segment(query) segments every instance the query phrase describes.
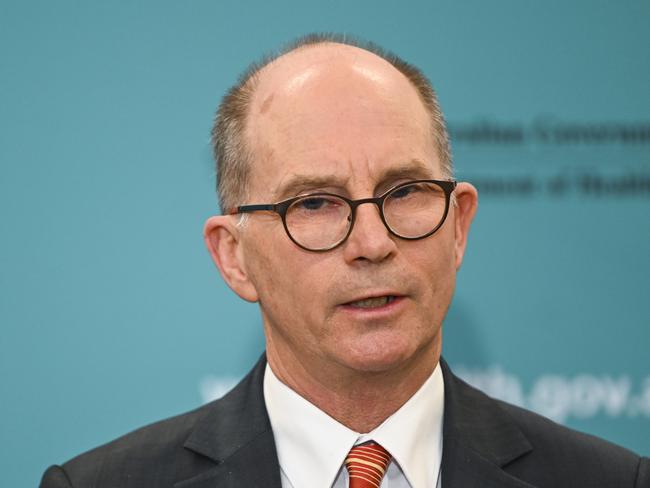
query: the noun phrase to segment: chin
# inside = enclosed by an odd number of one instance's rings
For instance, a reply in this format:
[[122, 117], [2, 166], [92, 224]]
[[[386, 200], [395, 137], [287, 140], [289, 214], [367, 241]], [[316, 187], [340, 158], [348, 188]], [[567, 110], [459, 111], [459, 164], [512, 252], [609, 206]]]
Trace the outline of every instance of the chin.
[[367, 347], [359, 347], [358, 343], [354, 349], [347, 351], [343, 356], [339, 355], [339, 361], [349, 368], [358, 372], [376, 373], [389, 372], [399, 369], [413, 359], [418, 348], [412, 347], [407, 347], [403, 344], [383, 344], [364, 345]]

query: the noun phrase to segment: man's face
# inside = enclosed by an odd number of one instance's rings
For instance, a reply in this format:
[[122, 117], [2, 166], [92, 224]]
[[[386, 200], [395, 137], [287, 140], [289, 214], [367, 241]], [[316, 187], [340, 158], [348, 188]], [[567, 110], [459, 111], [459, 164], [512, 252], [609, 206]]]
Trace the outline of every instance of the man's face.
[[[277, 213], [252, 213], [240, 234], [241, 254], [246, 276], [254, 288], [262, 310], [269, 359], [311, 367], [376, 372], [399, 368], [428, 357], [435, 364], [440, 347], [441, 325], [452, 296], [458, 262], [453, 207], [444, 225], [431, 237], [410, 242], [391, 235], [385, 227], [374, 204], [358, 206], [355, 225], [347, 241], [333, 250], [319, 253], [302, 250], [288, 238]], [[414, 179], [443, 178], [431, 131], [430, 119], [413, 86], [393, 68], [375, 56], [351, 47], [312, 48], [282, 58], [263, 73], [253, 101], [247, 134], [254, 154], [249, 199], [246, 204], [275, 202], [298, 195], [316, 192], [329, 192], [355, 199], [377, 196], [397, 184]], [[332, 58], [333, 49], [343, 50], [340, 57]]]

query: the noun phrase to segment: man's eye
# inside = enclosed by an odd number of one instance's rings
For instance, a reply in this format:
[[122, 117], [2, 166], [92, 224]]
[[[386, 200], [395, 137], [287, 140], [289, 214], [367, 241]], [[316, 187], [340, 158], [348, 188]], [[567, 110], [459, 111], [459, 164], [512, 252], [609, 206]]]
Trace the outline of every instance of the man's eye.
[[310, 197], [299, 201], [298, 204], [299, 208], [312, 211], [321, 210], [330, 206], [333, 202], [325, 198], [321, 197]]
[[409, 185], [407, 186], [401, 187], [395, 190], [390, 194], [390, 198], [394, 198], [399, 199], [404, 198], [408, 196], [412, 193], [417, 191], [418, 189], [416, 185]]

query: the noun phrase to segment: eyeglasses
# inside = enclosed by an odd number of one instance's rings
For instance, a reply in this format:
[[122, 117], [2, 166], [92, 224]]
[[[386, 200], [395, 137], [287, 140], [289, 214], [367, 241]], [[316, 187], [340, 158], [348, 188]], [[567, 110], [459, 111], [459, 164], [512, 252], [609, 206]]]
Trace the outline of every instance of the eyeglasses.
[[261, 211], [271, 211], [280, 215], [287, 235], [294, 243], [305, 250], [319, 252], [328, 251], [340, 245], [348, 238], [354, 225], [357, 206], [367, 203], [372, 203], [378, 207], [381, 219], [390, 233], [402, 239], [415, 240], [430, 236], [440, 228], [445, 220], [449, 210], [451, 195], [458, 184], [454, 181], [432, 180], [414, 180], [397, 185], [378, 197], [353, 200], [332, 193], [317, 193], [298, 196], [273, 204], [242, 205], [230, 212], [231, 214]]

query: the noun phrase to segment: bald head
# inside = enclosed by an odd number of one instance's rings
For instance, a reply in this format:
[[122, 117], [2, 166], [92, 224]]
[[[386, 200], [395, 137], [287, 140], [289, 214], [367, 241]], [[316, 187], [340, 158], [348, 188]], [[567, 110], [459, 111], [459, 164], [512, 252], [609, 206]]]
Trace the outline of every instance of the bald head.
[[[218, 178], [218, 189], [222, 211], [226, 212], [231, 208], [246, 201], [249, 191], [252, 164], [261, 164], [277, 150], [292, 144], [291, 127], [312, 124], [314, 130], [301, 131], [308, 137], [313, 137], [315, 144], [333, 139], [334, 130], [342, 121], [359, 134], [349, 134], [363, 141], [364, 134], [373, 124], [382, 123], [381, 117], [393, 117], [385, 123], [401, 123], [394, 118], [396, 113], [407, 114], [402, 123], [413, 123], [412, 119], [422, 121], [413, 128], [427, 132], [444, 177], [451, 177], [451, 164], [446, 128], [436, 97], [426, 77], [416, 68], [372, 45], [361, 46], [348, 40], [334, 37], [310, 36], [299, 41], [278, 55], [252, 66], [224, 98], [218, 112], [212, 135]], [[404, 109], [391, 111], [391, 105]]]
[[416, 88], [402, 73], [382, 57], [359, 47], [332, 42], [324, 42], [299, 47], [277, 58], [260, 69], [256, 75], [256, 88], [254, 94], [251, 114], [255, 114], [260, 102], [269, 101], [268, 96], [276, 94], [286, 98], [295, 96], [308, 90], [318, 90], [324, 97], [332, 92], [339, 94], [346, 91], [354, 84], [361, 82], [366, 83], [368, 88], [388, 91], [393, 90], [404, 90], [419, 98]]

